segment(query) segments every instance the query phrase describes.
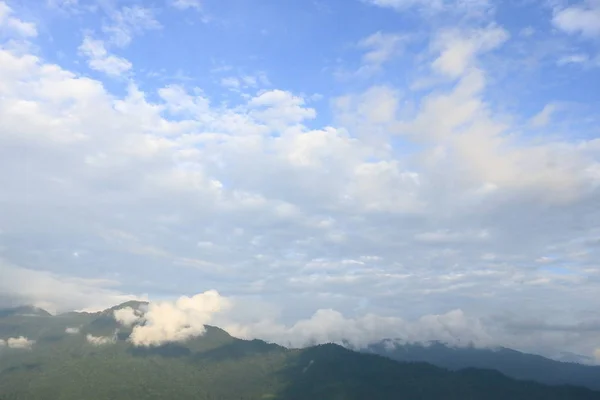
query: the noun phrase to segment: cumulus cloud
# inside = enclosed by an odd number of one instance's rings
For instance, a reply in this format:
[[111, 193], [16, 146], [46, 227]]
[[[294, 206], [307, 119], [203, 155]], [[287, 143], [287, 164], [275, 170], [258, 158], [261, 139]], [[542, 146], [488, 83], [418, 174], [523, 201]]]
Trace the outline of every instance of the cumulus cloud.
[[31, 349], [31, 348], [35, 342], [34, 340], [30, 340], [23, 336], [17, 337], [9, 338], [5, 340], [0, 339], [0, 347], [7, 347], [13, 349]]
[[101, 346], [115, 343], [117, 339], [115, 335], [108, 337], [110, 336], [95, 336], [87, 333], [86, 338], [87, 342], [93, 345], [97, 346]]
[[[214, 314], [227, 310], [231, 305], [230, 301], [213, 290], [190, 297], [183, 296], [173, 303], [167, 302], [150, 303], [148, 308], [143, 317], [143, 324], [134, 327], [129, 340], [136, 346], [146, 346], [159, 345], [166, 342], [181, 341], [204, 334], [205, 330], [205, 325], [213, 319]], [[130, 312], [126, 318], [127, 323], [132, 321], [132, 316]]]
[[80, 332], [80, 328], [78, 327], [68, 327], [65, 329], [65, 333], [70, 334], [78, 334]]

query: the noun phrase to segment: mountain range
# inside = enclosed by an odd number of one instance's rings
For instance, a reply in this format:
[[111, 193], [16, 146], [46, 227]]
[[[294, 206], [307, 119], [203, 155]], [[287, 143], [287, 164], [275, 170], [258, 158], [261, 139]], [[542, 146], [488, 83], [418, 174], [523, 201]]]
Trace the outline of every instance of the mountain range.
[[[207, 326], [205, 334], [179, 342], [171, 342], [155, 346], [134, 346], [129, 339], [132, 328], [120, 325], [113, 316], [114, 310], [126, 307], [144, 307], [143, 303], [129, 303], [96, 313], [69, 313], [53, 316], [41, 309], [28, 307], [0, 311], [0, 379], [0, 400], [93, 400], [224, 399], [493, 399], [600, 399], [600, 393], [586, 388], [564, 385], [558, 380], [545, 382], [560, 384], [551, 386], [535, 382], [515, 379], [523, 376], [509, 377], [502, 362], [493, 360], [494, 353], [482, 353], [473, 359], [489, 359], [485, 365], [488, 369], [472, 368], [467, 356], [433, 356], [437, 347], [443, 355], [454, 349], [440, 345], [410, 349], [403, 360], [399, 346], [392, 350], [383, 341], [359, 352], [332, 343], [298, 349], [291, 349], [259, 340], [242, 340], [233, 337], [217, 327]], [[463, 361], [444, 365], [440, 360], [455, 358]], [[565, 363], [547, 364], [534, 364], [543, 369], [550, 365], [570, 366]], [[580, 366], [591, 373], [598, 373], [596, 368]]]
[[530, 354], [502, 347], [493, 349], [487, 348], [477, 348], [472, 346], [462, 347], [452, 347], [440, 342], [418, 343], [408, 344], [393, 340], [384, 340], [360, 350], [364, 352], [381, 355], [402, 362], [425, 362], [451, 370], [459, 370], [467, 368], [493, 369], [515, 379], [528, 380], [553, 385], [568, 384], [586, 387], [600, 391], [600, 366], [593, 366], [570, 362], [562, 362], [546, 358], [538, 355]]

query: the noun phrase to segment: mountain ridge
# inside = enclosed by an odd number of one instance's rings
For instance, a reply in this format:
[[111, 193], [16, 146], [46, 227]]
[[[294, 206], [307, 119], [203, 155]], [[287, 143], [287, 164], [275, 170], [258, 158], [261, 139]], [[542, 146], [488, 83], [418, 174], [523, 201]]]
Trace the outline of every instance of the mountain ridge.
[[[130, 330], [119, 326], [107, 310], [93, 314], [58, 315], [45, 318], [32, 318], [16, 315], [0, 319], [0, 338], [26, 336], [37, 341], [28, 349], [3, 349], [0, 367], [0, 400], [19, 400], [77, 399], [154, 400], [169, 398], [204, 400], [275, 399], [398, 399], [398, 392], [411, 399], [549, 399], [600, 400], [600, 393], [584, 388], [563, 385], [547, 386], [529, 381], [515, 380], [497, 371], [472, 368], [453, 371], [424, 362], [399, 362], [377, 354], [364, 354], [336, 344], [323, 344], [300, 349], [290, 349], [260, 340], [244, 340], [233, 337], [221, 328], [207, 325], [204, 335], [177, 342], [170, 342], [152, 346], [134, 346], [129, 339]], [[105, 333], [108, 339], [104, 341], [100, 335]], [[69, 326], [78, 328], [67, 333]]]

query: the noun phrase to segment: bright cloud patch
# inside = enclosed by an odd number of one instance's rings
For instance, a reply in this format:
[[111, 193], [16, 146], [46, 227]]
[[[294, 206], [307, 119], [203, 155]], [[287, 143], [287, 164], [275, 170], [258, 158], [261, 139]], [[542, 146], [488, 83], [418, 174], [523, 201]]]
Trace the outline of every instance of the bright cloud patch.
[[112, 344], [116, 342], [116, 337], [114, 336], [95, 336], [87, 333], [86, 338], [87, 342], [91, 344], [96, 346], [100, 346]]
[[123, 325], [128, 327], [133, 325], [141, 320], [143, 315], [143, 311], [131, 308], [132, 307], [124, 307], [126, 308], [119, 309], [114, 311], [114, 317], [116, 321]]
[[14, 16], [13, 10], [9, 7], [7, 3], [3, 1], [0, 1], [0, 32], [5, 31], [10, 34], [14, 34], [25, 37], [33, 37], [37, 36], [37, 30], [35, 24], [30, 22], [26, 22]]
[[95, 40], [87, 36], [79, 48], [80, 53], [88, 59], [88, 64], [90, 68], [108, 74], [108, 75], [119, 76], [131, 69], [132, 67], [130, 62], [123, 58], [111, 55], [106, 50], [103, 42], [99, 40]]
[[[213, 315], [227, 309], [230, 305], [229, 301], [221, 296], [215, 291], [210, 291], [190, 297], [180, 297], [175, 303], [151, 303], [143, 316], [137, 319], [143, 320], [143, 324], [134, 326], [130, 339], [134, 345], [141, 346], [159, 345], [166, 342], [183, 341], [193, 337], [202, 335], [205, 331], [205, 325], [213, 319]], [[123, 324], [136, 322], [130, 313], [123, 319], [123, 313], [115, 314], [116, 319]]]
[[464, 74], [467, 69], [473, 66], [477, 54], [492, 50], [500, 45], [509, 38], [506, 31], [501, 28], [491, 26], [484, 29], [471, 31], [450, 30], [441, 32], [434, 44], [434, 48], [441, 53], [439, 57], [433, 62], [432, 67], [442, 73], [451, 77], [458, 77]]
[[410, 322], [397, 318], [387, 318], [370, 314], [357, 318], [346, 318], [339, 312], [329, 309], [323, 309], [316, 312], [310, 319], [298, 321], [293, 325], [288, 327], [272, 322], [264, 321], [250, 326], [231, 326], [227, 328], [232, 335], [245, 338], [262, 338], [293, 347], [303, 347], [309, 345], [328, 343], [348, 344], [360, 348], [385, 338], [396, 339], [403, 342], [410, 343], [417, 342], [424, 343], [431, 340], [438, 340], [454, 345], [465, 345], [474, 344], [478, 346], [487, 346], [493, 344], [490, 336], [483, 327], [480, 321], [466, 316], [459, 310], [452, 311], [444, 315], [433, 315], [425, 316], [417, 321]]

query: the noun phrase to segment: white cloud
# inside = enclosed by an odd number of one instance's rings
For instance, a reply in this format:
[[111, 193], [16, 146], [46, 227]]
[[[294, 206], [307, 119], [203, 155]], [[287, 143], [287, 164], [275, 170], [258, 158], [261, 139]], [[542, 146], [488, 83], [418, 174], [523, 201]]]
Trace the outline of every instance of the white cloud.
[[78, 327], [69, 327], [65, 328], [65, 333], [70, 334], [78, 334], [80, 332], [80, 328]]
[[454, 345], [466, 345], [473, 343], [479, 346], [485, 346], [492, 345], [492, 339], [479, 320], [467, 317], [461, 310], [455, 310], [442, 315], [429, 315], [412, 322], [392, 317], [383, 317], [369, 314], [356, 318], [347, 318], [337, 311], [329, 309], [317, 310], [311, 318], [299, 321], [288, 327], [284, 326], [272, 321], [263, 321], [247, 326], [237, 326], [233, 325], [227, 328], [228, 332], [234, 336], [246, 338], [261, 338], [294, 347], [303, 347], [308, 345], [328, 343], [332, 342], [341, 344], [345, 342], [359, 348], [386, 338], [397, 339], [410, 343], [415, 342], [426, 342], [432, 340], [439, 340]]
[[86, 338], [87, 342], [93, 345], [97, 346], [101, 346], [115, 343], [116, 341], [116, 336], [114, 335], [109, 337], [107, 336], [95, 336], [87, 333]]
[[161, 29], [162, 25], [156, 20], [153, 9], [143, 7], [135, 5], [130, 7], [126, 6], [119, 9], [114, 9], [109, 12], [109, 23], [102, 25], [102, 31], [109, 36], [110, 43], [120, 47], [124, 47], [129, 45], [134, 35], [142, 34], [144, 31]]
[[314, 109], [305, 107], [305, 101], [304, 99], [289, 92], [281, 90], [271, 90], [263, 92], [251, 99], [248, 104], [251, 108], [251, 116], [260, 122], [270, 125], [276, 129], [281, 129], [290, 124], [299, 123], [307, 119], [313, 119], [317, 115]]
[[[481, 93], [486, 83], [483, 75], [478, 69], [471, 69], [459, 82], [451, 93], [431, 96], [425, 99], [419, 112], [414, 120], [406, 125], [400, 124], [401, 132], [419, 135], [422, 140], [438, 143], [423, 160], [432, 168], [445, 168], [451, 164], [464, 166], [463, 172], [470, 171], [470, 177], [463, 174], [461, 179], [466, 185], [471, 178], [475, 180], [485, 192], [490, 193], [500, 187], [525, 191], [547, 201], [571, 201], [583, 193], [588, 184], [594, 184], [586, 179], [585, 163], [578, 155], [577, 146], [566, 143], [543, 144], [527, 146], [519, 146], [510, 135], [505, 134], [507, 128], [502, 122], [494, 121], [486, 104], [481, 100]], [[561, 159], [559, 164], [552, 163], [550, 159]], [[546, 197], [548, 192], [554, 193], [552, 199]], [[522, 174], [523, 168], [528, 170], [529, 174]]]
[[[165, 302], [151, 303], [143, 317], [143, 324], [135, 326], [130, 337], [131, 342], [137, 346], [151, 346], [173, 341], [184, 341], [190, 338], [203, 335], [205, 331], [205, 325], [213, 319], [214, 314], [227, 310], [230, 306], [230, 302], [215, 291], [210, 291], [190, 297], [183, 296], [173, 303]], [[132, 322], [130, 317], [127, 322]]]
[[221, 85], [225, 86], [226, 87], [234, 89], [238, 89], [240, 87], [241, 83], [239, 79], [235, 77], [226, 77], [221, 79]]
[[363, 144], [363, 150], [359, 156], [363, 158], [373, 150], [367, 147], [372, 146], [379, 148], [389, 148], [389, 142], [390, 134], [397, 119], [401, 99], [399, 93], [391, 87], [385, 86], [372, 86], [363, 93], [338, 97], [331, 102], [336, 118], [336, 122], [350, 130], [351, 135], [361, 140], [360, 144], [356, 142], [357, 147]]
[[24, 37], [33, 37], [37, 36], [37, 31], [36, 26], [34, 23], [22, 21], [22, 20], [13, 16], [13, 11], [4, 1], [0, 1], [0, 31], [5, 30], [9, 32]]
[[88, 59], [88, 65], [91, 69], [106, 73], [107, 74], [113, 76], [121, 76], [127, 72], [132, 68], [132, 64], [124, 58], [109, 54], [105, 47], [104, 42], [100, 40], [93, 39], [89, 36], [85, 36], [83, 41], [79, 48], [79, 52]]
[[600, 35], [600, 2], [593, 0], [588, 0], [580, 3], [580, 4], [561, 9], [555, 11], [553, 18], [554, 25], [565, 32], [571, 34], [580, 34], [583, 36], [592, 38]]
[[202, 4], [201, 0], [171, 0], [170, 4], [174, 7], [181, 10], [192, 8], [199, 10], [202, 9]]
[[433, 62], [432, 66], [436, 71], [454, 78], [461, 76], [471, 67], [473, 67], [477, 55], [495, 49], [508, 39], [508, 32], [501, 28], [496, 26], [491, 25], [485, 28], [466, 31], [462, 31], [455, 29], [451, 29], [440, 32], [436, 40], [433, 44], [434, 50], [440, 52], [439, 57]]
[[35, 342], [34, 340], [30, 340], [23, 336], [18, 337], [10, 338], [4, 340], [0, 338], [0, 347], [7, 347], [13, 349], [31, 349], [31, 348]]
[[519, 35], [523, 37], [529, 37], [533, 36], [536, 32], [535, 28], [534, 28], [530, 26], [524, 28], [519, 31]]

